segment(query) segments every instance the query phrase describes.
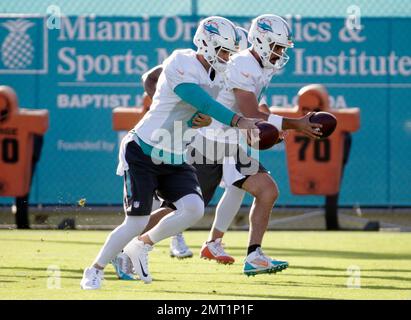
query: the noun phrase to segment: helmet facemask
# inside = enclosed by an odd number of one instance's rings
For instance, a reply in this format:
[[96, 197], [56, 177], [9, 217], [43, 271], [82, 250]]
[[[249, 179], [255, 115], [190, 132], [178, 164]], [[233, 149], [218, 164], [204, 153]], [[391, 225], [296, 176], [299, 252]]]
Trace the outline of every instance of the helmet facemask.
[[[213, 68], [214, 69], [218, 72], [223, 72], [225, 71], [227, 67], [227, 63], [230, 58], [232, 54], [236, 53], [238, 51], [233, 51], [226, 48], [220, 46], [220, 47], [215, 48], [215, 58], [209, 61], [210, 60], [207, 60]], [[228, 52], [228, 59], [226, 60], [219, 56], [222, 51], [224, 51]]]
[[[282, 43], [276, 42], [272, 42], [269, 44], [264, 45], [257, 37], [257, 39], [259, 46], [253, 46], [253, 47], [260, 57], [262, 61], [262, 63], [265, 68], [269, 68], [279, 70], [285, 67], [288, 62], [290, 58], [286, 52], [288, 48], [293, 47]], [[274, 63], [270, 62], [272, 55], [279, 57]], [[277, 52], [277, 46], [282, 48], [281, 54]]]

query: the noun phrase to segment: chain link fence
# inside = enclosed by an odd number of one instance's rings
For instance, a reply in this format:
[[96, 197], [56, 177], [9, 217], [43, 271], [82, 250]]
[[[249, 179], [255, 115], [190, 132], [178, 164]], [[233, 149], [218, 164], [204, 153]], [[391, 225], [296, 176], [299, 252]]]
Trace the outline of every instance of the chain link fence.
[[157, 16], [190, 15], [208, 16], [212, 15], [252, 17], [269, 12], [283, 16], [290, 15], [300, 15], [304, 17], [335, 17], [344, 18], [353, 13], [353, 6], [360, 9], [362, 17], [411, 17], [411, 1], [383, 0], [359, 0], [355, 1], [347, 0], [330, 1], [326, 0], [296, 0], [292, 1], [282, 0], [273, 1], [269, 0], [252, 1], [246, 0], [226, 0], [222, 2], [218, 0], [180, 0], [176, 1], [166, 0], [145, 0], [141, 1], [127, 0], [120, 1], [106, 0], [73, 1], [61, 0], [22, 0], [6, 1], [2, 0], [0, 4], [0, 12], [4, 14], [32, 14], [45, 15], [50, 6], [56, 6], [66, 15], [133, 16], [133, 17], [147, 15], [152, 17]]

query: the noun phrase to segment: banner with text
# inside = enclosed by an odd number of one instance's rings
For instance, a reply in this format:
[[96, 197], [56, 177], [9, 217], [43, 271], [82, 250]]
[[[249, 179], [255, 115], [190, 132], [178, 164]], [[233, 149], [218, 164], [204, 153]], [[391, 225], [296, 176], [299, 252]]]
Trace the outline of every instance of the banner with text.
[[[142, 98], [141, 74], [160, 63], [177, 48], [193, 48], [192, 40], [199, 18], [175, 16], [171, 17], [96, 17], [90, 16], [64, 17], [57, 23], [51, 24], [47, 17], [16, 16], [0, 16], [0, 83], [15, 88], [21, 106], [28, 108], [47, 108], [50, 113], [50, 128], [46, 135], [41, 159], [33, 182], [31, 202], [47, 204], [75, 204], [78, 199], [85, 198], [89, 204], [120, 204], [122, 200], [122, 179], [115, 175], [119, 142], [122, 134], [112, 130], [111, 117], [112, 109], [118, 106], [140, 106]], [[307, 83], [324, 83], [330, 92], [332, 106], [336, 108], [357, 107], [361, 108], [361, 130], [354, 134], [351, 155], [344, 174], [340, 203], [344, 205], [411, 206], [411, 191], [404, 187], [411, 179], [411, 108], [409, 104], [411, 100], [411, 38], [403, 31], [411, 28], [411, 19], [370, 18], [361, 20], [362, 30], [352, 30], [345, 25], [345, 20], [336, 18], [310, 19], [290, 17], [289, 21], [295, 41], [295, 48], [289, 52], [291, 59], [285, 69], [274, 77], [265, 94], [270, 105], [294, 106], [298, 90]], [[324, 203], [322, 197], [292, 195], [288, 183], [288, 175], [283, 145], [278, 145], [272, 150], [261, 152], [261, 159], [277, 182], [281, 193], [278, 205], [316, 205]], [[250, 18], [236, 17], [232, 21], [246, 28], [250, 26]], [[11, 199], [0, 199], [3, 204]], [[252, 203], [249, 196], [245, 202]]]

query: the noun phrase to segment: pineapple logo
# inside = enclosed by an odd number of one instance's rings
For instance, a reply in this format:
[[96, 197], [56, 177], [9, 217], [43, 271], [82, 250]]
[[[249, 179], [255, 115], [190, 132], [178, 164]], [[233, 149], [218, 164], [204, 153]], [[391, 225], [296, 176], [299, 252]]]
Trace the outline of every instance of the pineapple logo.
[[35, 24], [31, 22], [23, 19], [19, 19], [15, 20], [9, 20], [1, 24], [9, 31], [1, 46], [1, 56], [3, 64], [9, 69], [24, 69], [32, 64], [34, 56], [34, 47], [30, 36], [25, 32]]

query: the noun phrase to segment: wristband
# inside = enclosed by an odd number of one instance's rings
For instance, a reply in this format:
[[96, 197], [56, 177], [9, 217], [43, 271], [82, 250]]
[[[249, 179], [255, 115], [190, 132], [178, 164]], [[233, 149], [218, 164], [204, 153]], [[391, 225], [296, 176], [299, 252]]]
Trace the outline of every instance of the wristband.
[[238, 127], [238, 123], [243, 117], [242, 116], [238, 116], [238, 118], [236, 122], [233, 126], [234, 127]]
[[274, 126], [280, 131], [282, 130], [282, 126], [283, 118], [284, 117], [280, 116], [274, 114], [270, 114], [268, 117], [267, 121]]

